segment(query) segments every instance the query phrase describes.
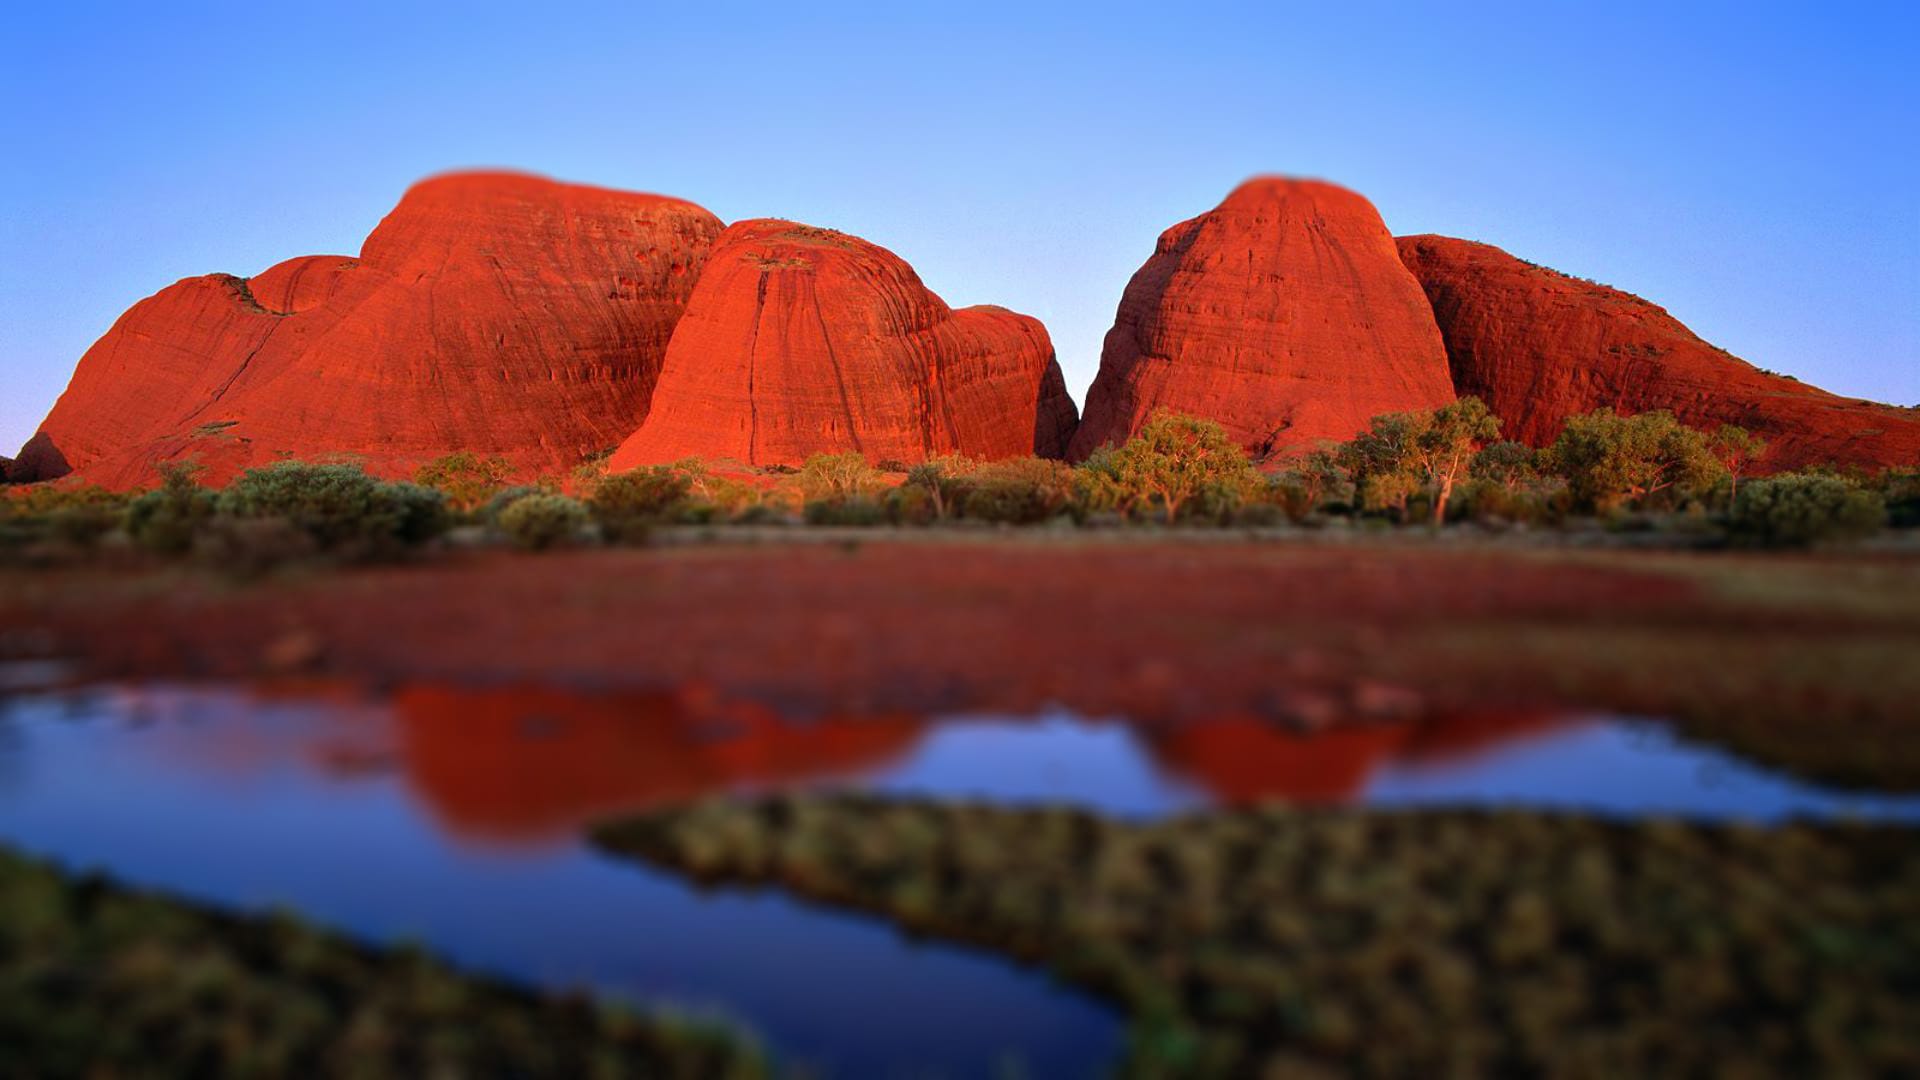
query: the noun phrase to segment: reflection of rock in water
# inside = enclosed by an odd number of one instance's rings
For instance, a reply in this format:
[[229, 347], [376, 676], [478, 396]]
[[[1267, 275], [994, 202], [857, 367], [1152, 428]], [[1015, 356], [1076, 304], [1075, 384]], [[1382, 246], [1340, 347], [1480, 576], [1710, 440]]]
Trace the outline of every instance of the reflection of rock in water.
[[1571, 721], [1560, 714], [1531, 711], [1492, 711], [1440, 714], [1413, 721], [1335, 726], [1313, 734], [1297, 733], [1252, 717], [1226, 717], [1157, 729], [1148, 738], [1156, 762], [1195, 781], [1223, 803], [1238, 804], [1277, 799], [1305, 803], [1345, 802], [1360, 795], [1375, 772], [1391, 762], [1420, 763], [1460, 762], [1517, 739], [1561, 729]]
[[763, 706], [698, 700], [696, 695], [665, 693], [580, 694], [561, 690], [528, 688], [473, 690], [418, 685], [404, 689], [394, 699], [406, 782], [455, 832], [490, 841], [527, 841], [569, 835], [588, 822], [613, 812], [646, 808], [734, 790], [804, 782], [877, 768], [909, 752], [925, 726], [919, 719], [880, 717], [788, 723]]

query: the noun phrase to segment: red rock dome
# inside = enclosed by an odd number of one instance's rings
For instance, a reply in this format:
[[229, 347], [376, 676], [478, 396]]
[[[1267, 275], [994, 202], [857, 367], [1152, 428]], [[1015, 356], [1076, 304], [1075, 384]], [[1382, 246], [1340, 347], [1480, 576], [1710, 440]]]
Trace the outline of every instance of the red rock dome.
[[70, 471], [115, 488], [148, 482], [158, 462], [192, 458], [207, 464], [216, 482], [243, 468], [286, 457], [353, 459], [382, 474], [405, 474], [421, 461], [458, 450], [505, 457], [526, 473], [564, 471], [592, 453], [615, 447], [645, 413], [669, 338], [720, 224], [709, 212], [682, 200], [572, 185], [514, 174], [470, 173], [436, 177], [413, 187], [365, 241], [359, 259], [319, 255], [286, 261], [249, 280], [220, 274], [186, 279], [137, 304], [82, 358], [68, 388], [21, 456], [23, 479], [48, 479]]
[[1530, 264], [1490, 245], [1437, 236], [1410, 236], [1398, 240], [1400, 254], [1426, 292], [1446, 343], [1457, 392], [1482, 398], [1504, 421], [1504, 435], [1539, 447], [1554, 441], [1567, 417], [1609, 406], [1625, 414], [1668, 409], [1686, 424], [1707, 430], [1731, 422], [1762, 435], [1770, 445], [1761, 469], [1771, 471], [1827, 462], [1872, 467], [1920, 464], [1920, 411], [1840, 397], [1789, 378], [1769, 374], [1700, 339], [1662, 308], [1630, 294]]
[[1328, 183], [1263, 177], [1242, 185], [1214, 210], [1168, 229], [1123, 294], [1070, 456], [1081, 459], [1104, 443], [1121, 443], [1161, 407], [1218, 421], [1249, 451], [1260, 456], [1353, 437], [1381, 412], [1435, 407], [1453, 399], [1442, 341], [1418, 284], [1404, 268], [1376, 209], [1364, 197]]
[[611, 468], [623, 469], [695, 456], [751, 464], [796, 464], [815, 453], [859, 451], [869, 459], [912, 462], [949, 452], [991, 459], [1030, 454], [1058, 457], [1075, 418], [1047, 333], [1036, 319], [994, 307], [950, 308], [924, 286], [908, 264], [884, 248], [845, 234], [775, 219], [736, 222], [719, 238], [673, 337], [646, 420], [612, 457]]

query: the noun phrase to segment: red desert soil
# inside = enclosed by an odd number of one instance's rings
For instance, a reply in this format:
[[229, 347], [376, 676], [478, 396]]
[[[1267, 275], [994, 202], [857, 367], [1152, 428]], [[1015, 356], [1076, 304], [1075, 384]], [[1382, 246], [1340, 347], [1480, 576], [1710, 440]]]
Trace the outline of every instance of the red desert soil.
[[670, 690], [752, 701], [801, 715], [859, 716], [969, 709], [1028, 710], [1056, 701], [1090, 715], [1123, 715], [1146, 722], [1241, 718], [1298, 730], [1390, 721], [1433, 710], [1557, 706], [1662, 715], [1759, 756], [1844, 781], [1920, 785], [1920, 743], [1910, 732], [1920, 688], [1920, 561], [1895, 556], [1783, 557], [1558, 551], [1360, 542], [1317, 546], [1124, 538], [988, 539], [701, 546], [520, 556], [506, 553], [451, 554], [414, 566], [328, 571], [240, 586], [190, 571], [0, 570], [0, 654], [73, 657], [90, 678], [236, 679], [289, 670], [397, 687], [416, 682], [553, 685], [597, 691]]
[[610, 464], [615, 471], [687, 458], [796, 465], [815, 453], [861, 452], [871, 461], [915, 462], [949, 453], [992, 459], [1029, 455], [1060, 457], [1077, 418], [1045, 328], [1036, 319], [991, 306], [952, 310], [893, 252], [846, 234], [778, 219], [734, 223], [721, 235], [673, 335], [645, 422], [617, 451]]
[[1503, 435], [1538, 447], [1554, 440], [1567, 417], [1607, 406], [1625, 414], [1667, 409], [1689, 425], [1708, 430], [1730, 422], [1765, 436], [1771, 445], [1759, 471], [1776, 471], [1832, 462], [1873, 468], [1920, 465], [1920, 411], [1838, 396], [1786, 377], [1768, 374], [1704, 341], [1660, 307], [1634, 295], [1527, 263], [1491, 245], [1437, 236], [1399, 238], [1399, 252], [1426, 292], [1446, 342], [1457, 392], [1482, 398], [1505, 422]]
[[677, 199], [560, 183], [514, 174], [466, 173], [416, 184], [368, 236], [358, 257], [308, 256], [283, 262], [250, 279], [220, 274], [185, 279], [134, 305], [82, 358], [66, 391], [21, 454], [15, 480], [51, 479], [71, 472], [116, 489], [152, 483], [157, 462], [190, 458], [208, 466], [210, 483], [283, 457], [351, 456], [380, 474], [407, 475], [418, 462], [458, 450], [505, 457], [526, 473], [565, 472], [587, 455], [617, 446], [644, 416], [667, 345], [720, 222], [698, 206]]
[[1350, 439], [1380, 412], [1434, 408], [1454, 399], [1445, 348], [1421, 288], [1401, 262], [1391, 236], [1371, 202], [1351, 191], [1323, 182], [1270, 177], [1245, 182], [1215, 209], [1163, 232], [1154, 254], [1131, 279], [1122, 297], [1070, 456], [1080, 460], [1105, 443], [1122, 443], [1160, 407], [1217, 420], [1245, 448], [1257, 455]]

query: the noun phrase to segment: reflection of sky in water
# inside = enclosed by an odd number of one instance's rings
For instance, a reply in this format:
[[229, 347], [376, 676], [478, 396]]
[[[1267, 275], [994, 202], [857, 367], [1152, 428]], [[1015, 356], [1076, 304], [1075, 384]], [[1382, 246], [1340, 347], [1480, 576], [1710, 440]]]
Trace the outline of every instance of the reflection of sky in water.
[[879, 793], [1011, 803], [1062, 803], [1093, 808], [1120, 817], [1151, 817], [1209, 805], [1206, 792], [1159, 767], [1133, 731], [1124, 725], [1091, 723], [1057, 712], [1030, 722], [993, 718], [956, 718], [932, 729], [905, 759], [850, 785]]
[[579, 826], [605, 814], [697, 796], [793, 786], [1028, 804], [1067, 803], [1141, 819], [1267, 796], [1384, 806], [1507, 805], [1755, 820], [1850, 813], [1920, 821], [1920, 798], [1841, 795], [1676, 739], [1658, 725], [1588, 718], [1480, 717], [1305, 738], [1246, 723], [1189, 729], [1141, 729], [1054, 712], [1032, 719], [957, 717], [871, 732], [849, 725], [718, 727], [541, 692], [537, 725], [490, 697], [436, 696], [431, 717], [356, 697], [259, 699], [242, 693], [156, 689], [0, 701], [0, 842], [224, 904], [292, 906], [319, 922], [382, 940], [416, 938], [464, 965], [554, 986], [578, 985], [723, 1012], [741, 1019], [789, 1055], [865, 1076], [934, 1060], [955, 1076], [991, 1073], [1011, 1049], [1039, 1076], [1094, 1073], [1116, 1052], [1117, 1021], [1090, 1002], [985, 954], [907, 940], [880, 922], [808, 907], [775, 894], [699, 891], [673, 876], [598, 856], [576, 839]]
[[1644, 721], [1613, 720], [1580, 725], [1490, 749], [1467, 762], [1389, 763], [1373, 776], [1360, 800], [1372, 806], [1409, 806], [1467, 802], [1500, 806], [1540, 807], [1628, 816], [1663, 816], [1769, 822], [1795, 817], [1858, 816], [1920, 822], [1920, 795], [1890, 796], [1847, 792], [1809, 784], [1711, 747], [1683, 741], [1661, 725]]
[[[267, 705], [243, 723], [228, 711], [172, 710], [177, 721], [135, 721], [110, 698], [98, 698], [87, 723], [62, 723], [51, 704], [0, 704], [0, 774], [0, 843], [200, 899], [243, 907], [290, 906], [317, 922], [379, 940], [416, 939], [468, 969], [495, 972], [550, 986], [582, 986], [732, 1015], [765, 1038], [788, 1060], [811, 1061], [844, 1075], [896, 1075], [931, 1060], [953, 1075], [992, 1075], [1009, 1055], [1023, 1060], [1030, 1076], [1093, 1076], [1117, 1053], [1119, 1022], [1103, 1007], [989, 954], [906, 938], [882, 922], [804, 905], [776, 893], [698, 890], [675, 876], [600, 856], [575, 840], [507, 848], [458, 842], [427, 812], [397, 772], [358, 772], [343, 780], [300, 752], [315, 732], [316, 712], [307, 706]], [[234, 743], [210, 748], [212, 768], [190, 766], [186, 748], [202, 738]]]

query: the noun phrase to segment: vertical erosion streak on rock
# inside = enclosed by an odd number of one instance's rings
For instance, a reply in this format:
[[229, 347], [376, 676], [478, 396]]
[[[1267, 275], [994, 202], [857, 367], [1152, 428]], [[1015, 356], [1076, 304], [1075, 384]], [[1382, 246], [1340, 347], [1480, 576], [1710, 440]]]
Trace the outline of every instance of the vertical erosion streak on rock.
[[830, 367], [852, 451], [859, 452], [863, 449], [859, 432], [860, 426], [849, 396], [845, 378], [833, 341], [834, 334], [833, 329], [821, 308], [818, 287], [812, 289], [812, 306], [829, 362]]
[[[640, 420], [670, 334], [694, 285], [690, 274], [721, 227], [710, 213], [677, 199], [564, 184], [521, 175], [479, 173], [436, 177], [415, 186], [369, 235], [359, 258], [312, 256], [289, 260], [259, 274], [247, 287], [253, 304], [214, 277], [185, 280], [132, 308], [81, 360], [73, 381], [43, 426], [60, 444], [89, 448], [76, 464], [87, 479], [120, 488], [152, 482], [161, 462], [193, 457], [208, 465], [212, 483], [279, 456], [353, 456], [383, 475], [407, 475], [422, 461], [458, 450], [505, 458], [524, 474], [565, 470], [614, 431], [629, 434]], [[216, 403], [222, 428], [210, 434], [194, 428]], [[637, 260], [636, 249], [660, 254]]]
[[[914, 462], [948, 451], [989, 458], [1031, 453], [1051, 351], [1042, 328], [1022, 315], [976, 309], [956, 312], [927, 290], [908, 266], [891, 252], [855, 237], [782, 220], [736, 222], [717, 242], [669, 348], [648, 418], [616, 453], [612, 465], [624, 468], [693, 456], [767, 464], [797, 464], [814, 453], [857, 452], [871, 460]], [[806, 289], [787, 287], [741, 271], [747, 266], [765, 267], [768, 274], [806, 274]], [[744, 437], [738, 420], [718, 425], [697, 420], [715, 414], [748, 420]], [[750, 362], [741, 361], [739, 346], [750, 338]], [[780, 334], [757, 332], [770, 321]]]
[[758, 344], [761, 324], [765, 314], [768, 279], [771, 270], [763, 265], [757, 274], [755, 304], [752, 325], [752, 330], [747, 351], [748, 361], [746, 389], [746, 401], [748, 413], [748, 423], [747, 452], [744, 459], [749, 464], [757, 463], [758, 409], [755, 382], [758, 364]]
[[1373, 207], [1353, 192], [1315, 181], [1263, 178], [1245, 183], [1209, 213], [1169, 228], [1124, 293], [1069, 456], [1081, 460], [1102, 444], [1123, 442], [1160, 407], [1216, 420], [1249, 451], [1293, 452], [1354, 435], [1377, 413], [1439, 406], [1453, 397], [1444, 346], [1422, 291], [1395, 254], [1391, 237]]

